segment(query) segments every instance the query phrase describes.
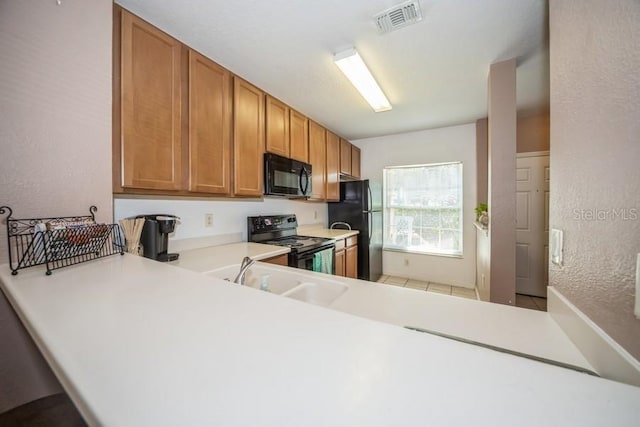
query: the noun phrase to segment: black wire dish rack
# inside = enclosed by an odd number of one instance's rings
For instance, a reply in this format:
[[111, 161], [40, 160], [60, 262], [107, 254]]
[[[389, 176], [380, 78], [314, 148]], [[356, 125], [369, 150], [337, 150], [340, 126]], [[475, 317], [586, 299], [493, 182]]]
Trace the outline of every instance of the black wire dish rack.
[[118, 224], [96, 224], [95, 219], [96, 205], [89, 208], [90, 215], [61, 217], [17, 219], [12, 218], [12, 209], [3, 205], [0, 209], [0, 215], [8, 214], [6, 220], [9, 262], [13, 275], [18, 274], [18, 270], [39, 265], [46, 265], [46, 274], [50, 275], [53, 270], [116, 254], [124, 254], [124, 246]]

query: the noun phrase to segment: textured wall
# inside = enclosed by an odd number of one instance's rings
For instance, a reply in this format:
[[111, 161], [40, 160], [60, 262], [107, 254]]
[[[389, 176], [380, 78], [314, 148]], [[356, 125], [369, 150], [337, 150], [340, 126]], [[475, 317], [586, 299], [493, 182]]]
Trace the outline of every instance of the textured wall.
[[[88, 207], [93, 204], [99, 207], [98, 219], [110, 222], [112, 215], [111, 186], [111, 48], [112, 2], [108, 0], [63, 0], [59, 6], [55, 1], [19, 1], [1, 0], [0, 8], [0, 204], [12, 206], [15, 218], [88, 213]], [[60, 390], [57, 386], [5, 299], [0, 297], [0, 411]], [[0, 265], [7, 262], [5, 225], [0, 223]]]
[[488, 201], [490, 221], [489, 229], [490, 297], [491, 302], [514, 305], [515, 301], [515, 273], [516, 209], [516, 59], [511, 59], [490, 65], [488, 81]]
[[[476, 131], [475, 123], [463, 125], [359, 140], [353, 142], [361, 148], [362, 176], [383, 183], [383, 167], [459, 161], [463, 161], [463, 258], [447, 257], [387, 251], [383, 252], [383, 273], [415, 279], [446, 283], [472, 288], [475, 284], [476, 264], [475, 220], [476, 192], [476, 153], [475, 149]], [[404, 259], [409, 260], [409, 265], [405, 265]]]
[[[0, 1], [0, 141], [2, 149], [0, 160], [0, 203], [12, 206], [15, 217], [48, 216], [87, 213], [90, 205], [97, 205], [100, 220], [111, 220], [112, 212], [111, 189], [111, 47], [111, 2], [107, 0], [96, 1], [66, 0], [58, 6], [55, 1]], [[3, 243], [0, 247], [0, 264], [7, 261], [6, 248]], [[4, 242], [5, 229], [1, 227], [0, 241]]]
[[618, 0], [613, 2], [601, 0], [552, 0], [550, 6], [551, 96], [551, 227], [564, 230], [564, 264], [562, 268], [552, 265], [550, 269], [550, 283], [636, 358], [640, 360], [640, 321], [633, 316], [635, 268], [636, 255], [640, 251], [640, 2], [636, 0]]

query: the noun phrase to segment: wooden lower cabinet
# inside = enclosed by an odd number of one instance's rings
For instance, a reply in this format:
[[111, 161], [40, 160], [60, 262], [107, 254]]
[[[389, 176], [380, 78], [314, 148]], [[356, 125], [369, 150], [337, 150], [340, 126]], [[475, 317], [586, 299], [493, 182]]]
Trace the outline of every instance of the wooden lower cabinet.
[[344, 278], [346, 272], [345, 269], [346, 254], [345, 249], [345, 243], [346, 243], [345, 239], [336, 240], [335, 247], [335, 275], [343, 276]]
[[282, 254], [284, 255], [281, 255], [262, 260], [260, 261], [277, 265], [288, 266], [288, 255], [286, 254]]
[[358, 278], [358, 261], [357, 250], [358, 248], [356, 244], [355, 246], [347, 247], [345, 250], [345, 276], [351, 278]]
[[352, 278], [358, 278], [357, 243], [357, 236], [352, 236], [346, 239], [341, 239], [336, 241], [335, 252], [335, 275]]

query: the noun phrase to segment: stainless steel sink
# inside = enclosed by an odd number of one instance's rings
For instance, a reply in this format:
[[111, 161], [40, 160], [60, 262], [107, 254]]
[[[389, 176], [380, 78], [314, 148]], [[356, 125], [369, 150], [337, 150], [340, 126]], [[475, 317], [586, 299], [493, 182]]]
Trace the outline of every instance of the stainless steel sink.
[[[321, 306], [328, 306], [348, 290], [348, 286], [336, 281], [297, 273], [295, 269], [278, 267], [260, 263], [256, 263], [249, 268], [246, 273], [244, 286], [260, 289], [263, 276], [268, 276], [267, 282], [270, 292], [293, 299]], [[226, 280], [233, 281], [240, 269], [240, 264], [209, 271], [205, 275]]]
[[[276, 294], [281, 294], [294, 288], [304, 282], [308, 281], [308, 277], [292, 272], [284, 271], [280, 268], [276, 268], [261, 264], [256, 263], [249, 268], [245, 275], [245, 286], [257, 289], [260, 289], [262, 277], [268, 276], [267, 282], [269, 286], [269, 291]], [[229, 281], [233, 281], [240, 269], [240, 264], [237, 264], [210, 271], [204, 275], [215, 277]]]

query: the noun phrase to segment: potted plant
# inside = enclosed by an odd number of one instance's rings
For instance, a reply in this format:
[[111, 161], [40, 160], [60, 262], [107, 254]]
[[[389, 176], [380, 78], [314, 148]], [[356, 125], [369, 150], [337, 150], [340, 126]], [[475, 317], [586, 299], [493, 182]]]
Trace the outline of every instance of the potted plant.
[[485, 226], [487, 226], [489, 222], [488, 209], [488, 205], [485, 203], [481, 203], [475, 208], [476, 216], [476, 221], [481, 224]]

